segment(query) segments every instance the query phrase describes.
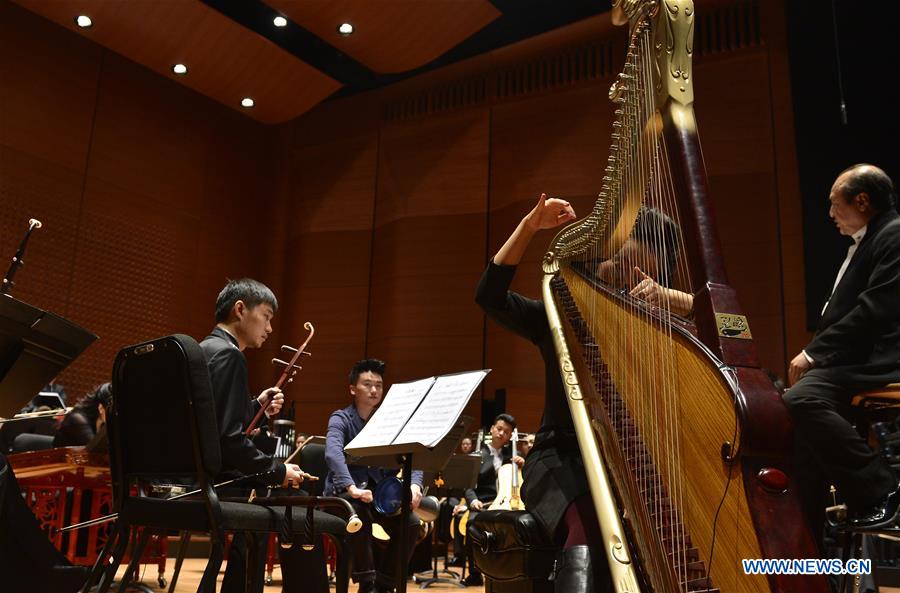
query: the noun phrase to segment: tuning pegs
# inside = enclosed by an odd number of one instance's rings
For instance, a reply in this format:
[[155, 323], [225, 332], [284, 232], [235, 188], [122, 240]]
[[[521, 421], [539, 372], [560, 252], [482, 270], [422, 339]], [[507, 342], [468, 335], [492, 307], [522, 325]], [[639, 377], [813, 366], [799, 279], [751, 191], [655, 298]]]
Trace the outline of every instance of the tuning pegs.
[[[276, 365], [286, 367], [290, 366], [290, 363], [281, 359], [277, 358], [273, 358], [271, 363]], [[295, 364], [293, 366], [294, 370], [293, 373], [296, 373], [297, 370], [301, 370], [303, 368], [299, 365]]]
[[[297, 351], [297, 349], [287, 345], [282, 345], [281, 350], [290, 354], [295, 354]], [[301, 354], [307, 356], [311, 356], [311, 352], [305, 351]]]

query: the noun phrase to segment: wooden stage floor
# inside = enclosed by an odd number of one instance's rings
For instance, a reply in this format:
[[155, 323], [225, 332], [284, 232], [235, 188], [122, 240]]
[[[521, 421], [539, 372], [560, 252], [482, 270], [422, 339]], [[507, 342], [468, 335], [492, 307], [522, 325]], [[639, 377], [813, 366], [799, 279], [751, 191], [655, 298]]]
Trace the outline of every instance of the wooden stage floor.
[[[195, 593], [206, 563], [206, 559], [196, 558], [186, 558], [183, 565], [176, 589], [176, 593]], [[158, 587], [156, 567], [152, 565], [142, 565], [142, 582], [155, 591], [164, 591]], [[466, 591], [474, 593], [483, 591], [483, 587], [469, 587], [465, 589], [449, 584], [437, 583], [427, 588], [427, 591]], [[276, 566], [273, 575], [273, 584], [264, 588], [264, 593], [279, 593], [281, 589], [281, 577], [280, 568]], [[175, 559], [169, 559], [167, 566], [166, 578], [171, 579]], [[424, 591], [411, 580], [407, 584], [407, 591]], [[357, 593], [358, 587], [351, 582], [349, 593]], [[221, 577], [224, 572], [224, 566], [219, 578], [219, 584], [221, 584]], [[120, 576], [124, 569], [120, 569]]]

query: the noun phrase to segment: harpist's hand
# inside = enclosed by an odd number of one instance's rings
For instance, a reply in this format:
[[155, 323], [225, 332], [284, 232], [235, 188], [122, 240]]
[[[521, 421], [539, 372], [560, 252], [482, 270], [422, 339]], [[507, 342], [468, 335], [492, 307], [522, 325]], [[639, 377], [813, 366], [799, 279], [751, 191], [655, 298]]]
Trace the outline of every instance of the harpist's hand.
[[524, 458], [518, 455], [516, 455], [511, 458], [512, 462], [516, 464], [520, 469], [524, 466], [525, 460]]
[[792, 360], [789, 367], [789, 384], [793, 385], [799, 381], [802, 377], [811, 367], [811, 366], [805, 354], [802, 352], [795, 356]]
[[348, 494], [352, 497], [359, 500], [364, 503], [371, 503], [373, 499], [373, 495], [371, 489], [361, 489], [354, 485], [350, 485], [347, 490]]
[[572, 220], [576, 218], [574, 210], [568, 201], [556, 198], [548, 198], [546, 194], [541, 194], [535, 206], [529, 214], [525, 218], [527, 226], [534, 231], [553, 228]]

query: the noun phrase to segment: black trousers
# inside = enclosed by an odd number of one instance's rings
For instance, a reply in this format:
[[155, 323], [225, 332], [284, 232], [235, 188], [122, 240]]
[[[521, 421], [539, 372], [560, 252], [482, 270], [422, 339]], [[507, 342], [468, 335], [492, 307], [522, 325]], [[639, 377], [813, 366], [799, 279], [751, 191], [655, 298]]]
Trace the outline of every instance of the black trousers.
[[[398, 544], [401, 526], [401, 516], [384, 517], [375, 512], [371, 504], [363, 503], [343, 493], [341, 497], [349, 501], [363, 524], [359, 531], [348, 536], [353, 558], [352, 580], [357, 583], [376, 582], [380, 585], [389, 588], [397, 586], [398, 580], [396, 576], [400, 551]], [[415, 515], [411, 513], [407, 527], [407, 548], [403, 553], [405, 565], [409, 564], [415, 545], [419, 522]], [[377, 545], [372, 533], [373, 522], [378, 522], [390, 538], [383, 553], [378, 555], [377, 566], [373, 546]]]
[[845, 501], [851, 508], [864, 508], [882, 501], [897, 485], [897, 476], [885, 460], [871, 449], [849, 420], [852, 396], [861, 391], [876, 388], [881, 385], [865, 384], [841, 385], [830, 379], [827, 372], [813, 369], [782, 396], [794, 421], [796, 473], [800, 482], [802, 504], [815, 534], [821, 535], [824, 520], [825, 490], [827, 483], [835, 483]]
[[247, 569], [249, 568], [252, 579], [251, 592], [256, 593], [263, 593], [265, 565], [268, 539], [267, 534], [247, 534], [240, 532], [234, 532], [227, 560], [227, 564], [221, 587], [221, 593], [243, 593], [245, 589], [245, 583], [248, 576]]

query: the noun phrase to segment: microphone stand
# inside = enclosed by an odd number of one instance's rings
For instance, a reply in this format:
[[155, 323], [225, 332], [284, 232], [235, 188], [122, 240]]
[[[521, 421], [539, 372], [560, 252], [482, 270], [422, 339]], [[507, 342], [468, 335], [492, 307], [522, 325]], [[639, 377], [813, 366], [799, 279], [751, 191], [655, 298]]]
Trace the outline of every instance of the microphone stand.
[[19, 246], [7, 272], [0, 286], [0, 294], [6, 294], [15, 286], [14, 279], [15, 274], [18, 268], [24, 265], [24, 255], [28, 240], [35, 229], [41, 228], [42, 224], [38, 219], [29, 219], [29, 227]]

